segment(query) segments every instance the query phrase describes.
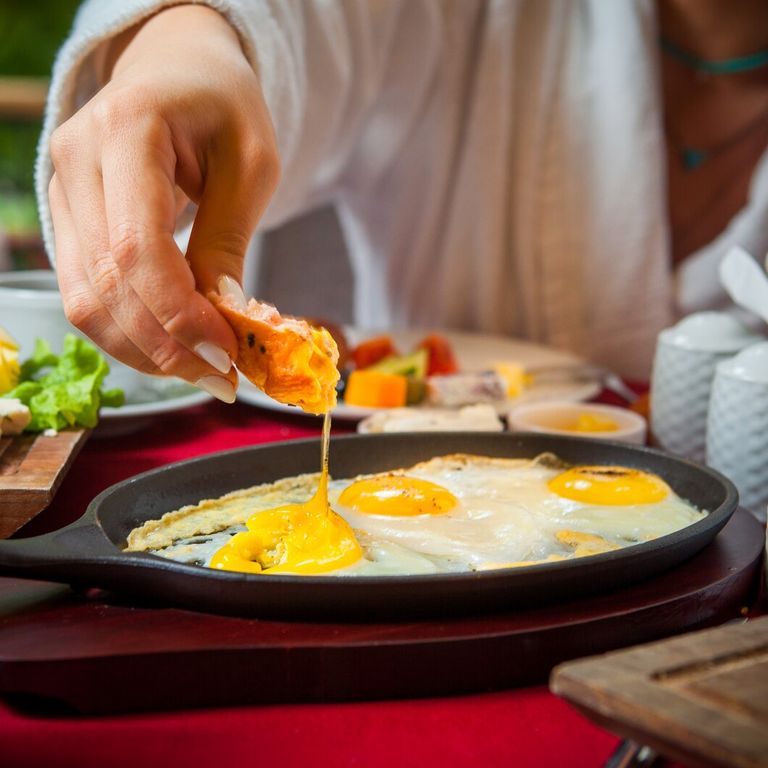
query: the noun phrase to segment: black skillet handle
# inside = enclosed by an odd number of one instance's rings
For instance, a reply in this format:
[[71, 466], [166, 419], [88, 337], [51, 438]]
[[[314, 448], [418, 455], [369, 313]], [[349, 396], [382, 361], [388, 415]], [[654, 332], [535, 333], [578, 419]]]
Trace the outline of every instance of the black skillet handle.
[[0, 541], [0, 577], [10, 577], [36, 579], [66, 583], [71, 583], [94, 568], [106, 564], [120, 554], [107, 540], [100, 528], [92, 523], [82, 523], [78, 522], [57, 531], [34, 537]]

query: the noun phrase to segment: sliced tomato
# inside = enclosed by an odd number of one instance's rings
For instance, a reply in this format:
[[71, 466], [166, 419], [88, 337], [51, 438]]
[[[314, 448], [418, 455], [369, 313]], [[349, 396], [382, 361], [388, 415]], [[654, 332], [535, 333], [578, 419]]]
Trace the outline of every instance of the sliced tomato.
[[387, 357], [398, 354], [391, 337], [386, 335], [375, 337], [362, 342], [353, 349], [352, 356], [353, 361], [357, 369], [364, 369], [374, 364]]
[[419, 343], [418, 348], [425, 348], [428, 352], [428, 359], [427, 374], [429, 375], [457, 373], [459, 369], [453, 350], [449, 342], [442, 336], [435, 333], [426, 337]]

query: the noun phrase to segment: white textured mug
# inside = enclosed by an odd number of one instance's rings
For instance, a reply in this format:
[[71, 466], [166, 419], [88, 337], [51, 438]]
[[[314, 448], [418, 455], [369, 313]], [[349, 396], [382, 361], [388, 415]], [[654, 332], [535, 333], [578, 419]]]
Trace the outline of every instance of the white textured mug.
[[656, 441], [665, 449], [698, 461], [705, 461], [707, 413], [712, 382], [717, 364], [762, 339], [731, 315], [717, 312], [702, 312], [687, 316], [674, 326], [661, 332], [658, 339], [651, 381], [651, 428]]
[[768, 504], [768, 341], [748, 347], [733, 358], [718, 364], [712, 388], [707, 425], [706, 446], [707, 463], [731, 479], [738, 489], [742, 506], [753, 511], [762, 513], [763, 508]]

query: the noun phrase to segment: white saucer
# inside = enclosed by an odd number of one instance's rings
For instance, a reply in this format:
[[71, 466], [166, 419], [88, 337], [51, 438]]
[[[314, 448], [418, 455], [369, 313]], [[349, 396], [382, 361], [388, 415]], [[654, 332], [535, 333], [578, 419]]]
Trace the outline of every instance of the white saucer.
[[137, 431], [151, 424], [154, 416], [197, 406], [213, 399], [211, 395], [179, 379], [144, 376], [137, 387], [125, 391], [126, 398], [125, 405], [118, 408], [105, 407], [101, 409], [99, 423], [95, 430], [95, 435], [112, 437]]
[[[584, 360], [567, 352], [499, 336], [447, 331], [439, 331], [452, 346], [461, 371], [485, 371], [497, 362], [515, 362], [526, 368], [537, 368], [583, 365]], [[504, 414], [511, 406], [524, 403], [554, 400], [584, 401], [596, 396], [603, 388], [598, 381], [567, 381], [534, 384], [520, 396], [500, 404], [499, 411]], [[344, 330], [351, 348], [364, 339], [384, 334], [389, 335], [400, 353], [409, 353], [431, 331], [415, 329], [396, 331], [367, 330], [347, 326]], [[239, 401], [270, 410], [294, 414], [303, 413], [298, 408], [279, 403], [262, 392], [241, 376], [238, 397]], [[342, 402], [333, 411], [333, 418], [345, 421], [357, 421], [374, 413], [377, 409], [349, 406]]]

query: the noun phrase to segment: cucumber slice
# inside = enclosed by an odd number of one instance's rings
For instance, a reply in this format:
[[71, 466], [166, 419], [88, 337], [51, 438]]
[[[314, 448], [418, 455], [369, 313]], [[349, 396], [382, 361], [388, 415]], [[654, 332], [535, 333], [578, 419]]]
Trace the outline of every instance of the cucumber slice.
[[428, 364], [428, 353], [426, 349], [419, 349], [410, 354], [398, 356], [389, 356], [369, 367], [368, 370], [400, 375], [420, 379], [425, 378]]

